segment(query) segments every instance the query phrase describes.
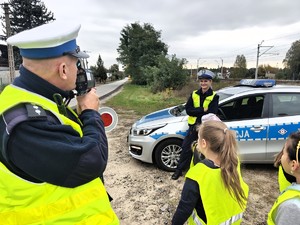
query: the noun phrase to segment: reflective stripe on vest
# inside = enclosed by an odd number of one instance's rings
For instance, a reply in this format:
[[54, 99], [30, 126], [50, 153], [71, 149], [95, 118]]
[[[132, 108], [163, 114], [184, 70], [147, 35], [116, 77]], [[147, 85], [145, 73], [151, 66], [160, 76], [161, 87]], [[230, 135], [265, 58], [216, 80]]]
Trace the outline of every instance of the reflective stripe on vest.
[[[221, 224], [218, 225], [231, 225], [238, 221], [239, 220], [241, 220], [243, 216], [243, 213], [239, 213], [241, 214], [235, 215], [226, 221], [221, 223]], [[205, 225], [205, 223], [203, 222], [201, 222], [201, 220], [197, 215], [197, 214], [194, 209], [192, 215], [192, 217], [193, 221], [195, 225]]]
[[[118, 225], [119, 221], [110, 204], [106, 190], [99, 177], [83, 185], [73, 188], [67, 188], [54, 185], [47, 183], [36, 183], [30, 182], [19, 177], [6, 168], [4, 164], [0, 163], [0, 223], [7, 225], [35, 225], [39, 224], [48, 225], [69, 225], [78, 224]], [[82, 136], [82, 131], [80, 125], [64, 116], [59, 113], [55, 103], [25, 90], [9, 85], [5, 89], [0, 96], [1, 105], [0, 108], [0, 114], [19, 103], [26, 102], [34, 103], [51, 112], [57, 117], [62, 124], [69, 125]]]
[[[200, 96], [196, 93], [197, 91], [196, 89], [192, 94], [193, 104], [195, 108], [200, 107]], [[216, 93], [214, 91], [213, 94], [209, 96], [207, 96], [204, 100], [203, 104], [203, 108], [208, 108], [209, 105], [213, 99]], [[191, 125], [195, 124], [197, 117], [191, 116], [189, 116], [188, 119], [188, 124]]]
[[195, 211], [194, 209], [193, 212], [191, 216], [193, 221], [195, 225], [204, 225], [204, 223], [202, 223], [200, 218], [198, 217], [196, 212]]
[[[0, 165], [0, 169], [1, 179], [7, 179], [4, 181], [0, 181], [0, 190], [1, 194], [0, 199], [0, 218], [1, 224], [10, 225], [17, 225], [41, 224], [48, 225], [53, 224], [57, 225], [72, 224], [79, 222], [83, 224], [119, 224], [116, 216], [112, 210], [104, 187], [100, 179], [96, 179], [84, 185], [74, 188], [66, 188], [53, 185], [46, 183], [36, 184], [22, 180], [8, 171], [1, 162]], [[1, 188], [11, 181], [17, 182], [10, 184], [17, 186], [10, 189], [15, 193], [9, 193]], [[87, 223], [90, 221], [95, 221], [95, 223]]]
[[268, 214], [268, 218], [267, 223], [269, 225], [276, 225], [275, 222], [275, 216], [276, 218], [278, 208], [281, 203], [287, 200], [294, 198], [300, 198], [300, 190], [296, 189], [296, 186], [294, 190], [294, 188], [292, 184], [291, 186], [287, 187], [280, 195], [275, 202], [270, 211]]
[[[194, 221], [195, 216], [191, 216], [189, 219], [189, 224], [197, 224], [197, 223], [210, 225], [221, 224], [232, 224], [236, 225], [241, 223], [242, 215], [245, 210], [247, 201], [244, 201], [244, 206], [242, 207], [238, 204], [237, 200], [231, 195], [222, 182], [221, 173], [221, 169], [212, 169], [208, 167], [204, 164], [200, 162], [198, 163], [187, 172], [186, 177], [196, 181], [198, 184], [200, 189], [199, 189], [203, 204], [203, 206], [207, 219], [207, 223], [204, 223], [198, 215], [196, 216], [198, 220]], [[243, 180], [240, 174], [240, 171], [238, 167], [238, 173], [239, 171], [241, 185], [247, 198], [248, 196], [248, 186]]]
[[219, 225], [229, 225], [233, 224], [239, 220], [241, 220], [243, 216], [243, 213], [241, 213], [236, 215], [235, 215], [231, 217], [231, 218], [224, 222]]

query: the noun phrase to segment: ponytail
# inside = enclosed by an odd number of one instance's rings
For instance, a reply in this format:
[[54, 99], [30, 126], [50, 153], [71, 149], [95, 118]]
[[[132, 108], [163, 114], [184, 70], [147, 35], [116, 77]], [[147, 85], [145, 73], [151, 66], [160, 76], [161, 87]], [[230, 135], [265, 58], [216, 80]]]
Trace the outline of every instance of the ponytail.
[[220, 163], [221, 175], [222, 180], [225, 187], [233, 197], [235, 197], [241, 207], [244, 207], [247, 197], [242, 188], [241, 183], [240, 175], [238, 170], [239, 166], [239, 162], [237, 150], [237, 143], [235, 138], [236, 134], [235, 131], [229, 130], [226, 125], [222, 122], [218, 121], [207, 121], [200, 125], [199, 132], [200, 137], [204, 139], [208, 142], [209, 149], [214, 153], [218, 154]]

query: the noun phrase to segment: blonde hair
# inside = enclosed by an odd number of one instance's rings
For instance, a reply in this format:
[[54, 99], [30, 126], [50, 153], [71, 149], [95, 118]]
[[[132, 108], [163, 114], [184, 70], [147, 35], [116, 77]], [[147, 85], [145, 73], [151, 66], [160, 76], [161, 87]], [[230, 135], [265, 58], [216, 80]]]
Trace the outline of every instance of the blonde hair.
[[237, 149], [236, 132], [228, 129], [228, 128], [223, 122], [219, 121], [206, 121], [199, 126], [199, 136], [207, 142], [209, 150], [213, 152], [219, 156], [221, 173], [222, 180], [225, 187], [230, 193], [230, 194], [236, 198], [240, 206], [244, 206], [244, 202], [247, 198], [241, 186], [241, 182], [240, 177], [238, 170], [238, 166], [239, 162]]

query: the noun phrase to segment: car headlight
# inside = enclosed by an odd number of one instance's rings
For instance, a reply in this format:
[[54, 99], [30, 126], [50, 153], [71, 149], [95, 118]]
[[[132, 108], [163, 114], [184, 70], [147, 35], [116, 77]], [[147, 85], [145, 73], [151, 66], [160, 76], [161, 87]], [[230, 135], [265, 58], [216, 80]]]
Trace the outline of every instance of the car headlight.
[[150, 134], [156, 130], [165, 126], [167, 124], [162, 124], [164, 125], [161, 125], [153, 127], [137, 128], [132, 128], [132, 134], [135, 136], [146, 136]]

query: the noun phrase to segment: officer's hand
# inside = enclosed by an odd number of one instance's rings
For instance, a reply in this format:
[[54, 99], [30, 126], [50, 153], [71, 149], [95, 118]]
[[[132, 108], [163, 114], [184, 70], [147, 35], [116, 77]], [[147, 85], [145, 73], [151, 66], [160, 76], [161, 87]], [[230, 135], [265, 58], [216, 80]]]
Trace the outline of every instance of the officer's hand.
[[77, 96], [77, 113], [79, 114], [86, 109], [92, 109], [98, 111], [98, 110], [100, 106], [99, 96], [97, 95], [96, 90], [95, 88], [92, 88], [89, 92], [81, 96]]

